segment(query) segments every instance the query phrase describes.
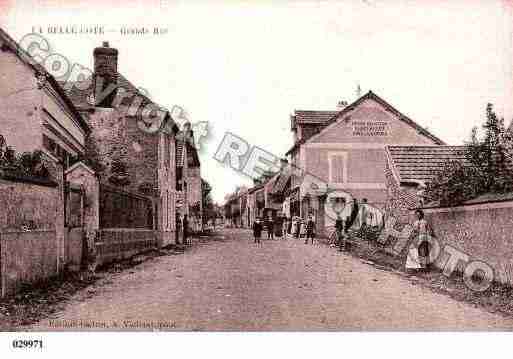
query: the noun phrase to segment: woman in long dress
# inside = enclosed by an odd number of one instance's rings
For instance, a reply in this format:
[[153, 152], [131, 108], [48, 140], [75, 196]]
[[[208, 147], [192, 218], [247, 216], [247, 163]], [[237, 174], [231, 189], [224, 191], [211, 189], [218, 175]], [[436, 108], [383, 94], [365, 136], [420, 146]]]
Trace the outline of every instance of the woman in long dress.
[[301, 219], [300, 226], [300, 238], [306, 238], [307, 230], [306, 221], [303, 219]]
[[[414, 242], [410, 246], [406, 260], [406, 269], [419, 271], [427, 269], [429, 261], [429, 245], [428, 240], [433, 232], [429, 224], [424, 217], [423, 210], [418, 209], [414, 212], [417, 219], [413, 222], [414, 236]], [[422, 241], [419, 244], [418, 241]]]

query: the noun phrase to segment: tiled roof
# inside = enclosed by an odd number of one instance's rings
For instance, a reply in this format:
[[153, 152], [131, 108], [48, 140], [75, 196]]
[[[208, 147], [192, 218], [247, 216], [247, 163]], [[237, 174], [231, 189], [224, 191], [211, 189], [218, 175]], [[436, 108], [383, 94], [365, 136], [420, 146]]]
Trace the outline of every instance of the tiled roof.
[[304, 110], [295, 110], [294, 114], [292, 117], [292, 122], [291, 124], [293, 129], [297, 123], [304, 124], [324, 124], [328, 122], [333, 117], [338, 114], [338, 111], [326, 111]]
[[436, 176], [439, 171], [443, 169], [444, 165], [450, 162], [455, 161], [466, 163], [465, 150], [464, 146], [387, 146], [386, 148], [388, 157], [400, 182], [414, 181], [429, 182]]
[[[59, 83], [76, 107], [82, 110], [95, 107], [89, 102], [91, 101], [90, 97], [93, 91], [94, 86], [91, 78], [82, 82], [73, 82], [69, 81], [65, 82], [59, 82]], [[137, 95], [143, 98], [143, 104], [148, 103], [153, 103], [147, 96], [142, 93], [125, 77], [122, 74], [118, 73], [117, 83], [118, 87], [133, 95]], [[130, 104], [131, 97], [127, 96], [122, 103], [123, 105]]]
[[263, 188], [264, 185], [263, 184], [259, 184], [255, 186], [249, 189], [248, 188], [248, 193], [250, 193], [250, 194], [262, 188]]
[[290, 180], [291, 176], [290, 172], [286, 171], [285, 171], [281, 173], [275, 181], [271, 191], [271, 194], [277, 195], [281, 194], [285, 191], [287, 184]]

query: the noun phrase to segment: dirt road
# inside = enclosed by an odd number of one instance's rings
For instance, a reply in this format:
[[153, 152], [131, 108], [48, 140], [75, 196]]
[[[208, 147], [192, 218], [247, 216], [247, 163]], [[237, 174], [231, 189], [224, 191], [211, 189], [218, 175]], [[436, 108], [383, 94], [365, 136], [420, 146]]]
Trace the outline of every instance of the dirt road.
[[64, 330], [68, 329], [129, 330], [159, 328], [163, 330], [511, 330], [513, 321], [436, 293], [394, 273], [380, 270], [357, 259], [340, 253], [324, 245], [305, 245], [300, 239], [265, 241], [259, 246], [252, 243], [249, 231], [226, 230], [221, 233], [224, 239], [195, 244], [186, 254], [160, 257], [117, 275], [110, 283], [94, 289], [94, 293], [79, 293], [60, 313], [35, 325], [34, 330]]

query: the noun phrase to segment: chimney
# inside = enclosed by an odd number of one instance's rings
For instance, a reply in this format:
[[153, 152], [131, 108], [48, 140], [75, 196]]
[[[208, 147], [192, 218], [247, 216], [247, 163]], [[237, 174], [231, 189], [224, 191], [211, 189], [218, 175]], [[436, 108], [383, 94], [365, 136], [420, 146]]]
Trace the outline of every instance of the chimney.
[[284, 171], [287, 168], [288, 164], [288, 160], [284, 158], [281, 158], [280, 161], [280, 171]]
[[96, 106], [103, 107], [111, 107], [117, 92], [118, 68], [118, 50], [110, 47], [108, 42], [104, 41], [101, 47], [95, 48], [93, 53], [94, 59], [94, 78], [95, 100]]
[[343, 100], [342, 100], [338, 102], [336, 108], [339, 111], [343, 110], [344, 108], [348, 106], [348, 102]]

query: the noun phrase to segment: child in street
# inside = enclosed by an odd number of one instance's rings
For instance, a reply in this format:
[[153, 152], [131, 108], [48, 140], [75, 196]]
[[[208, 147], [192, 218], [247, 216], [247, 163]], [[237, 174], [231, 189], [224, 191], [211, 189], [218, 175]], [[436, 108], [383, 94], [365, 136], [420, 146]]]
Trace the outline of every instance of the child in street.
[[315, 231], [315, 222], [313, 216], [314, 215], [310, 215], [308, 220], [306, 224], [306, 236], [305, 241], [306, 245], [308, 242], [308, 240], [310, 237], [312, 245], [314, 243]]
[[262, 230], [262, 226], [261, 222], [259, 218], [256, 218], [255, 222], [253, 223], [253, 227], [254, 243], [261, 243], [261, 239], [260, 241]]
[[300, 236], [301, 238], [306, 237], [306, 224], [305, 220], [301, 219], [300, 222]]

